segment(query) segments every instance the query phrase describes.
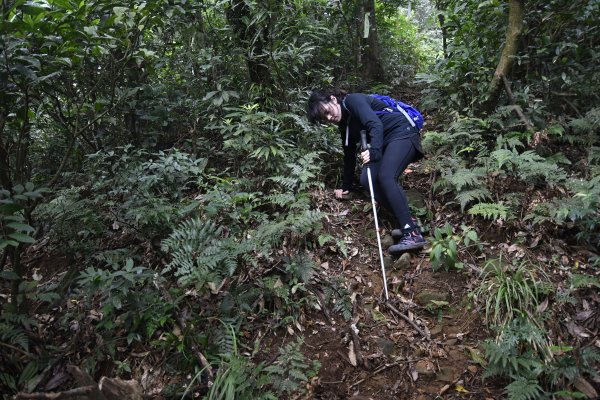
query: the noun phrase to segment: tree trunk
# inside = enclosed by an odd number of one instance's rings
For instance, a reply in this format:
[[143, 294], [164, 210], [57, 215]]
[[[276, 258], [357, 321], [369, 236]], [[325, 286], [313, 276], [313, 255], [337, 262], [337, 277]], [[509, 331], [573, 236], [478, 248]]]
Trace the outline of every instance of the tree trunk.
[[229, 6], [226, 11], [226, 17], [234, 32], [242, 45], [246, 47], [247, 56], [246, 56], [250, 82], [261, 85], [267, 85], [271, 83], [271, 78], [270, 69], [267, 63], [266, 56], [264, 55], [266, 31], [259, 33], [255, 25], [247, 25], [245, 21], [252, 21], [251, 10], [243, 0], [231, 0]]
[[523, 29], [524, 9], [522, 0], [509, 0], [509, 12], [505, 43], [500, 59], [491, 82], [488, 88], [487, 100], [483, 105], [482, 112], [491, 112], [497, 105], [499, 97], [503, 87], [502, 77], [510, 75], [509, 74], [518, 50], [518, 42]]
[[438, 0], [435, 4], [435, 8], [440, 12], [438, 15], [438, 20], [442, 35], [442, 41], [443, 55], [446, 60], [448, 58], [447, 43], [447, 27], [445, 23], [445, 17], [444, 12], [446, 11], [447, 5], [445, 1]]
[[363, 54], [362, 59], [364, 63], [362, 67], [363, 77], [368, 80], [379, 82], [384, 82], [384, 71], [382, 65], [376, 25], [375, 10], [375, 4], [374, 0], [363, 0], [363, 7], [364, 13], [363, 18], [364, 24], [363, 47], [362, 45]]

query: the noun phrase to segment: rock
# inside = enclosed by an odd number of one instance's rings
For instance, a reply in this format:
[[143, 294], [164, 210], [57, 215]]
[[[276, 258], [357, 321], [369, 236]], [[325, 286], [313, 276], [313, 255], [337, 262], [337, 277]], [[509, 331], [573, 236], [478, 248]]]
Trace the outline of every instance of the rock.
[[143, 392], [141, 387], [137, 381], [133, 380], [124, 380], [117, 378], [102, 377], [98, 386], [101, 392], [107, 400], [143, 400]]
[[395, 348], [395, 344], [394, 342], [384, 338], [376, 338], [375, 340], [378, 345], [381, 349], [384, 355], [388, 356], [392, 354], [393, 353]]
[[435, 373], [435, 366], [432, 361], [426, 360], [420, 360], [416, 362], [415, 368], [416, 372], [421, 375], [428, 376], [433, 376]]
[[386, 268], [393, 268], [394, 261], [392, 257], [390, 256], [384, 256], [384, 264]]
[[388, 248], [392, 245], [395, 244], [391, 235], [384, 235], [382, 236], [381, 237], [381, 241], [382, 247], [384, 250]]
[[411, 267], [411, 260], [412, 258], [410, 253], [407, 252], [402, 254], [399, 258], [395, 260], [392, 266], [393, 269], [397, 269], [401, 270], [403, 269], [407, 269]]
[[432, 336], [436, 336], [442, 333], [443, 329], [443, 325], [442, 324], [438, 324], [436, 325], [430, 329], [430, 335]]
[[444, 366], [446, 367], [441, 367], [439, 372], [436, 374], [436, 378], [441, 381], [450, 383], [455, 381], [460, 375], [460, 372], [453, 367], [451, 366]]
[[448, 302], [450, 299], [450, 294], [446, 291], [431, 289], [425, 289], [416, 295], [414, 299], [420, 306], [425, 307], [433, 301], [444, 301]]

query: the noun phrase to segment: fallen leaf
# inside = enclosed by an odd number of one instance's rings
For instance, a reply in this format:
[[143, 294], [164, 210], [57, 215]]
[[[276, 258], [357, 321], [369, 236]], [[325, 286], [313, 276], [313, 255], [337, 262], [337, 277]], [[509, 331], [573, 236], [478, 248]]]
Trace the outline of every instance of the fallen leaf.
[[457, 384], [455, 387], [455, 389], [457, 392], [464, 393], [469, 393], [469, 391], [462, 386]]
[[574, 381], [574, 385], [577, 390], [585, 394], [588, 398], [593, 399], [598, 398], [598, 394], [597, 392], [591, 384], [586, 380], [580, 376], [578, 376]]
[[414, 366], [411, 366], [409, 370], [409, 375], [413, 381], [414, 382], [416, 382], [419, 377], [419, 375]]
[[484, 367], [488, 364], [484, 357], [480, 350], [476, 348], [467, 347], [470, 353], [472, 361]]
[[354, 349], [354, 343], [351, 341], [350, 340], [349, 347], [349, 351], [348, 356], [351, 364], [355, 367], [357, 366], [357, 362], [356, 355]]
[[544, 301], [540, 304], [538, 305], [537, 309], [537, 313], [542, 313], [547, 309], [548, 305], [548, 298], [546, 297]]
[[568, 321], [566, 325], [567, 325], [567, 329], [572, 336], [580, 337], [582, 338], [586, 338], [590, 337], [590, 334], [586, 332], [584, 328], [576, 324], [572, 321]]
[[575, 319], [579, 321], [583, 321], [588, 319], [593, 313], [592, 309], [587, 311], [582, 311], [576, 314]]

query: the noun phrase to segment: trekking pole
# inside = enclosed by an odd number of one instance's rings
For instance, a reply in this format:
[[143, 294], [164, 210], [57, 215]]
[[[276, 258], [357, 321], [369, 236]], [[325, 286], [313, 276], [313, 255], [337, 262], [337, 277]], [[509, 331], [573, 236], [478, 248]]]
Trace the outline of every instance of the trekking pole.
[[[389, 299], [388, 295], [386, 275], [382, 248], [377, 215], [375, 199], [371, 173], [369, 166], [369, 164], [366, 164], [369, 187], [372, 203], [373, 212], [375, 223], [379, 253], [381, 263], [381, 267], [385, 292], [386, 301]], [[360, 131], [361, 141], [361, 151], [364, 151], [368, 149], [367, 142], [366, 133], [365, 129]]]

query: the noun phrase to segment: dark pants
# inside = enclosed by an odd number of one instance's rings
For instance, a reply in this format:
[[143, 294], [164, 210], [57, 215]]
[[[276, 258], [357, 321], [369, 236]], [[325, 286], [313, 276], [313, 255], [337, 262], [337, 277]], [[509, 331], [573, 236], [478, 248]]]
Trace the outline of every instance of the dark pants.
[[[390, 143], [384, 148], [382, 159], [376, 162], [369, 163], [375, 196], [376, 200], [393, 213], [399, 225], [398, 228], [404, 228], [407, 224], [411, 227], [415, 227], [411, 217], [407, 199], [405, 194], [398, 182], [399, 177], [410, 163], [418, 159], [419, 153], [415, 147], [412, 140], [409, 138], [394, 141]], [[362, 170], [360, 181], [362, 186], [368, 189], [369, 188], [366, 165]]]

